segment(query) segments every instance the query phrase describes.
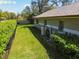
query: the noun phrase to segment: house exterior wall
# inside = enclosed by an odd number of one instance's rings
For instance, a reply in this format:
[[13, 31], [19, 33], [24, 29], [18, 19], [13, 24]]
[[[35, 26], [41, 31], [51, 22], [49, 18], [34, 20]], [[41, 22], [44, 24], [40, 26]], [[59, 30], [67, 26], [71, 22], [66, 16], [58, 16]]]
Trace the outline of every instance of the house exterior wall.
[[[70, 29], [79, 31], [79, 17], [59, 17], [61, 18], [55, 17], [57, 18], [49, 18], [51, 19], [47, 18], [46, 17], [45, 21], [46, 19], [49, 25], [58, 26], [59, 24], [60, 19], [61, 20], [64, 21], [64, 27]], [[44, 23], [44, 20], [45, 19], [39, 19], [39, 23]]]

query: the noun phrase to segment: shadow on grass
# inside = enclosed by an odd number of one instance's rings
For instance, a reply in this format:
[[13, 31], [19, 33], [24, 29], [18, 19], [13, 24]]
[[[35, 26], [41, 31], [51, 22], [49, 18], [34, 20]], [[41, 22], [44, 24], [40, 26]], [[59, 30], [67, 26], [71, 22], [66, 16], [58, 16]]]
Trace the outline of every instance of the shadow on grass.
[[40, 30], [37, 29], [37, 28], [30, 26], [26, 26], [24, 27], [28, 27], [36, 38], [38, 39], [43, 46], [47, 51], [48, 55], [49, 55], [50, 59], [65, 59], [56, 54], [56, 50], [54, 45], [51, 45], [51, 47], [48, 43], [47, 39], [43, 36], [40, 35]]
[[[46, 50], [48, 55], [50, 59], [69, 59], [67, 58], [66, 58], [62, 55], [61, 54], [58, 50], [57, 52], [57, 50], [54, 43], [51, 41], [49, 41], [45, 38], [46, 37], [39, 34], [41, 33], [39, 29], [35, 28], [32, 24], [28, 25], [30, 24], [26, 25], [25, 25], [20, 28], [29, 28], [33, 35], [36, 37]], [[50, 43], [51, 43], [51, 44], [50, 45]]]

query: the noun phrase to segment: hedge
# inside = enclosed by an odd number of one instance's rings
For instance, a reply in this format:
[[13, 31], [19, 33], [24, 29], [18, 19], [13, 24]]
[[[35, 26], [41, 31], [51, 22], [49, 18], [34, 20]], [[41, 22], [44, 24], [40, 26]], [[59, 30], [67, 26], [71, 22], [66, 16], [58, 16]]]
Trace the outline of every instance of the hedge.
[[67, 42], [68, 41], [62, 38], [58, 35], [53, 34], [52, 33], [51, 38], [54, 42], [56, 46], [56, 47], [62, 54], [72, 57], [70, 58], [77, 56], [75, 55], [79, 55], [79, 47], [75, 44]]

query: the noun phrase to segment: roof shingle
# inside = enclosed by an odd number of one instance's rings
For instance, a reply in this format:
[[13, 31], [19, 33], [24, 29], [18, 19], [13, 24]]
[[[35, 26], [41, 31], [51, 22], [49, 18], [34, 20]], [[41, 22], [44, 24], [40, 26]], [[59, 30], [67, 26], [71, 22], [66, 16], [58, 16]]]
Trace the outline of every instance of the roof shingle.
[[79, 2], [77, 3], [76, 3], [69, 5], [57, 8], [50, 10], [41, 14], [37, 16], [34, 16], [34, 18], [41, 18], [50, 17], [63, 16], [68, 16], [79, 15]]

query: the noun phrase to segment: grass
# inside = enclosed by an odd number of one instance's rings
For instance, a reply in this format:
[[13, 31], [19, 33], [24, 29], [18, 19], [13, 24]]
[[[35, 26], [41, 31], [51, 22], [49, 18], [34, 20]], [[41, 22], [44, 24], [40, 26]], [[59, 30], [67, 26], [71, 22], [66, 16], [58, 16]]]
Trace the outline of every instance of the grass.
[[[55, 46], [54, 42], [51, 41], [51, 42], [48, 41], [45, 36], [40, 35], [40, 30], [34, 27], [29, 27], [30, 29], [33, 33], [38, 39], [41, 43], [46, 49], [48, 53], [48, 54], [50, 57], [50, 59], [65, 59], [65, 57], [61, 55], [62, 54], [58, 52]], [[50, 43], [50, 44], [49, 45], [49, 43]]]
[[[16, 29], [16, 35], [15, 35], [15, 38], [13, 42], [8, 59], [49, 59], [49, 57], [45, 48], [41, 44], [36, 37], [32, 34], [32, 32], [29, 30], [28, 26], [31, 26], [31, 25], [27, 25], [27, 26], [26, 25], [22, 25], [17, 27], [17, 29]], [[26, 27], [25, 26], [26, 26]]]

